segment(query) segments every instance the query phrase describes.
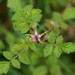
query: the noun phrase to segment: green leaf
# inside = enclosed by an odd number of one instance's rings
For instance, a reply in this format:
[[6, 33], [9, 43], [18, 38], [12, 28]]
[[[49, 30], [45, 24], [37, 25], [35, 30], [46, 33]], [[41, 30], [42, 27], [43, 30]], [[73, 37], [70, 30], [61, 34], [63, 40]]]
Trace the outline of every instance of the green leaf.
[[61, 53], [61, 48], [60, 47], [56, 47], [55, 46], [54, 51], [55, 56], [60, 57]]
[[25, 22], [19, 22], [21, 21], [17, 22], [15, 22], [13, 23], [14, 29], [17, 31], [21, 31], [19, 32], [24, 33], [28, 32], [29, 28], [28, 24], [27, 26]]
[[71, 8], [66, 8], [63, 13], [63, 16], [64, 20], [74, 19], [75, 17], [75, 7], [69, 7]]
[[30, 45], [31, 41], [30, 40], [30, 36], [29, 35], [25, 35], [25, 39], [27, 44]]
[[73, 45], [70, 41], [69, 43], [65, 43], [62, 45], [62, 49], [64, 52], [69, 54], [69, 53], [74, 51], [73, 46]]
[[61, 21], [62, 19], [61, 15], [57, 12], [53, 12], [53, 20], [56, 21]]
[[21, 0], [8, 0], [7, 6], [13, 10], [16, 11], [21, 8]]
[[28, 54], [28, 52], [24, 51], [19, 57], [20, 62], [24, 63], [25, 64], [30, 64], [30, 60]]
[[[10, 43], [14, 43], [15, 39], [14, 35], [10, 32], [8, 32], [7, 34], [6, 32], [6, 37], [5, 38], [6, 42], [10, 45]], [[9, 40], [8, 41], [8, 39], [9, 39]]]
[[21, 50], [25, 48], [27, 51], [28, 47], [29, 46], [22, 44], [15, 44], [12, 46], [11, 44], [10, 48], [12, 53], [16, 54], [20, 52]]
[[32, 21], [35, 22], [39, 22], [42, 16], [40, 13], [41, 13], [41, 10], [39, 9], [33, 9], [32, 12]]
[[15, 14], [12, 19], [13, 20], [13, 24], [14, 28], [16, 31], [20, 31], [22, 33], [27, 33], [30, 28], [32, 28], [33, 25], [37, 25], [40, 20], [42, 15], [41, 14], [41, 10], [39, 9], [32, 9], [32, 5], [27, 5], [26, 7], [22, 9], [22, 8], [18, 10]]
[[29, 28], [28, 26], [24, 25], [22, 25], [21, 32], [21, 33], [25, 33], [28, 32]]
[[34, 21], [32, 21], [30, 25], [31, 28], [33, 25], [38, 25], [38, 23]]
[[62, 45], [63, 39], [63, 37], [62, 36], [58, 36], [56, 40], [56, 44], [58, 45]]
[[40, 55], [36, 54], [38, 55], [36, 55], [35, 51], [34, 53], [32, 53], [30, 57], [31, 59], [31, 63], [32, 65], [36, 65], [38, 63], [38, 59]]
[[60, 66], [58, 65], [54, 65], [51, 69], [51, 75], [63, 75], [61, 73]]
[[[15, 48], [15, 52], [17, 50], [21, 51], [22, 49], [28, 50], [27, 40], [25, 38], [26, 38], [26, 36], [23, 36], [24, 38], [20, 38], [17, 41], [18, 43], [12, 46], [15, 46], [14, 48]], [[14, 49], [11, 50], [14, 51]], [[16, 46], [15, 45], [16, 45]], [[17, 49], [16, 49], [17, 48]]]
[[11, 50], [12, 51], [17, 50], [21, 50], [23, 46], [21, 45], [23, 44], [14, 44]]
[[36, 47], [34, 43], [31, 43], [30, 46], [31, 49], [35, 51], [36, 51]]
[[17, 59], [13, 59], [12, 62], [11, 62], [14, 67], [20, 69], [20, 63]]
[[10, 67], [10, 62], [5, 61], [1, 61], [3, 62], [0, 62], [0, 74], [4, 74], [2, 73], [7, 74], [8, 71]]
[[40, 66], [36, 68], [33, 70], [33, 75], [38, 75], [39, 72], [39, 75], [46, 75], [47, 73], [47, 68], [44, 66]]
[[52, 52], [53, 50], [53, 46], [51, 45], [46, 45], [44, 49], [44, 55], [45, 57], [49, 56]]
[[67, 24], [63, 22], [63, 24], [61, 21], [60, 26], [61, 28], [66, 29], [68, 28], [68, 25]]
[[26, 7], [25, 5], [24, 11], [25, 13], [29, 13], [29, 15], [32, 10], [33, 6], [31, 5], [27, 5]]
[[52, 30], [49, 34], [48, 41], [50, 43], [54, 43], [56, 38], [54, 32]]
[[53, 52], [51, 55], [51, 57], [50, 55], [46, 61], [47, 66], [50, 67], [54, 66], [54, 65], [58, 64], [58, 59], [54, 54]]
[[4, 50], [3, 54], [6, 59], [11, 60], [13, 58], [13, 54], [11, 52], [5, 51]]
[[18, 41], [20, 44], [26, 44], [26, 42], [25, 38], [23, 39], [24, 38], [19, 38]]
[[60, 33], [60, 31], [58, 26], [55, 26], [53, 29], [53, 31], [57, 37]]

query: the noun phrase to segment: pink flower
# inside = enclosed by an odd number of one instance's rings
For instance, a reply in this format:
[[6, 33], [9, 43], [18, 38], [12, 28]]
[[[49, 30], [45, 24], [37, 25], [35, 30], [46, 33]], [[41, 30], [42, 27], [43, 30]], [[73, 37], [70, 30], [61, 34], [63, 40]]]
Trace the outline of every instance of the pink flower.
[[30, 34], [31, 38], [32, 41], [40, 43], [38, 42], [41, 42], [40, 39], [46, 32], [41, 34], [38, 34], [36, 30], [34, 35]]

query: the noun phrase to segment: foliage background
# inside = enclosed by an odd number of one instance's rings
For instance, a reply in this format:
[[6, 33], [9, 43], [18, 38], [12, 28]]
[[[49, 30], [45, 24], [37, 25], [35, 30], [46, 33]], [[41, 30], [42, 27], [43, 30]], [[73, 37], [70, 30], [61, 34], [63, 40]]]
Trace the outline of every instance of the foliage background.
[[[37, 56], [38, 55], [33, 54], [32, 56], [34, 59], [33, 58], [34, 63], [38, 63], [35, 66], [35, 67], [29, 65], [21, 64], [21, 69], [16, 69], [11, 66], [11, 67], [8, 73], [6, 74], [9, 75], [50, 75], [50, 72], [52, 72], [52, 74], [51, 75], [75, 75], [75, 52], [74, 52], [70, 54], [69, 55], [64, 53], [63, 53], [59, 59], [59, 61], [54, 57], [50, 58], [45, 62], [43, 61], [46, 60], [42, 58]], [[14, 12], [7, 7], [8, 1], [6, 0], [0, 0], [0, 60], [6, 60], [4, 56], [2, 54], [3, 51], [6, 51], [10, 49], [9, 47], [11, 42], [13, 43], [17, 38], [18, 40], [18, 37], [22, 37], [22, 35], [17, 32], [16, 33], [13, 29], [11, 18], [14, 13]], [[62, 13], [66, 7], [68, 7], [75, 6], [75, 0], [21, 0], [23, 4], [23, 6], [25, 6], [29, 4], [31, 4], [35, 7], [33, 8], [38, 8], [42, 10], [42, 12], [43, 16], [40, 22], [40, 24], [38, 28], [38, 32], [41, 33], [44, 31], [46, 31], [50, 25], [51, 24], [47, 24], [46, 26], [46, 20], [50, 20], [52, 17], [52, 13], [56, 11], [57, 12]], [[62, 34], [64, 38], [64, 42], [73, 42], [74, 44], [75, 40], [75, 19], [70, 19], [72, 20], [68, 20], [66, 21], [68, 25], [68, 28], [66, 29], [60, 29], [60, 34]], [[51, 65], [55, 65], [53, 68], [52, 71], [49, 67], [53, 66]], [[59, 67], [57, 64], [57, 66], [54, 64], [58, 63], [56, 62], [59, 62]], [[45, 71], [49, 71], [47, 73], [49, 74], [44, 74], [47, 72]], [[61, 71], [59, 70], [60, 68], [61, 66]], [[13, 1], [15, 0], [12, 0], [11, 4]], [[41, 56], [41, 52], [39, 55]], [[69, 13], [68, 15], [70, 15]]]

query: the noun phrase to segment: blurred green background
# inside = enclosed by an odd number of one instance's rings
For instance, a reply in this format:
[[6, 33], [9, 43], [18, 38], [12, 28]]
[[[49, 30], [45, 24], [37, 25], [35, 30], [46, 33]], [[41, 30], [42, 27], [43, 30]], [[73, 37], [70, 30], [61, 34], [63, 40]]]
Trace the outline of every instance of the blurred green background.
[[[37, 54], [33, 53], [32, 55], [32, 59], [33, 63], [34, 64], [30, 65], [21, 64], [21, 69], [16, 69], [11, 66], [11, 67], [8, 73], [6, 74], [9, 75], [75, 75], [75, 52], [68, 55], [69, 54], [62, 54], [60, 58], [59, 59], [58, 61], [57, 58], [52, 55], [52, 56], [46, 59], [43, 59], [41, 53], [38, 50]], [[11, 49], [9, 48], [10, 44], [10, 43], [14, 43], [15, 41], [18, 37], [22, 37], [22, 35], [17, 32], [14, 31], [11, 19], [13, 14], [15, 13], [7, 7], [8, 1], [9, 0], [0, 0], [0, 61], [2, 60], [6, 60], [2, 54], [2, 52]], [[23, 6], [25, 6], [29, 4], [31, 4], [35, 7], [33, 8], [38, 8], [42, 10], [42, 14], [43, 16], [40, 22], [40, 24], [38, 28], [38, 32], [40, 33], [48, 29], [49, 25], [50, 24], [46, 25], [46, 21], [48, 18], [48, 20], [52, 18], [52, 14], [53, 12], [57, 12], [62, 13], [63, 11], [66, 7], [70, 7], [74, 6], [75, 8], [75, 0], [21, 0], [23, 4]], [[74, 44], [75, 40], [75, 19], [71, 19], [73, 20], [69, 20], [67, 21], [68, 27], [65, 31], [65, 29], [60, 29], [61, 34], [64, 36], [64, 40], [65, 42], [69, 41], [67, 42], [73, 42]], [[43, 61], [46, 60], [45, 62]], [[50, 67], [53, 66], [52, 68]], [[41, 47], [40, 49], [42, 49]], [[39, 52], [40, 54], [38, 54]]]

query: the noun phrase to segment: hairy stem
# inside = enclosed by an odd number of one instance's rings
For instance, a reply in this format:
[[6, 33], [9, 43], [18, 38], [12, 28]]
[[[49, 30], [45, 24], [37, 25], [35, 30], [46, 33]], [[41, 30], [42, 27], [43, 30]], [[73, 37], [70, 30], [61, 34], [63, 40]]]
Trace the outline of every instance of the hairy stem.
[[[22, 50], [15, 56], [14, 56], [12, 60], [15, 59], [22, 54], [25, 50], [24, 49]], [[11, 61], [10, 60], [10, 62], [11, 62]]]
[[55, 44], [44, 42], [41, 43], [48, 44], [53, 46], [62, 47], [60, 46]]

